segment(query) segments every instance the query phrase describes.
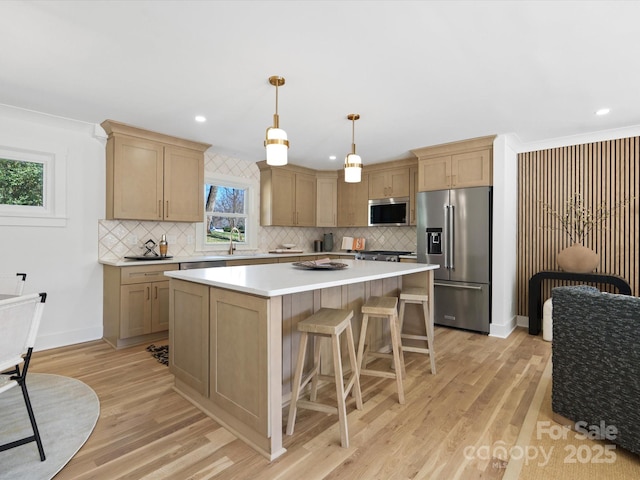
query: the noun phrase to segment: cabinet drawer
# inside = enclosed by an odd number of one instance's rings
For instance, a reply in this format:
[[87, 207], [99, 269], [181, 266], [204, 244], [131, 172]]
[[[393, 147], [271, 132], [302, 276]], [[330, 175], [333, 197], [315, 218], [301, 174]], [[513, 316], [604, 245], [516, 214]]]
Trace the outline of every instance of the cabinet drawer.
[[178, 264], [172, 264], [168, 265], [156, 265], [124, 267], [121, 268], [121, 285], [161, 281], [165, 281], [168, 279], [162, 274], [166, 271], [178, 270]]

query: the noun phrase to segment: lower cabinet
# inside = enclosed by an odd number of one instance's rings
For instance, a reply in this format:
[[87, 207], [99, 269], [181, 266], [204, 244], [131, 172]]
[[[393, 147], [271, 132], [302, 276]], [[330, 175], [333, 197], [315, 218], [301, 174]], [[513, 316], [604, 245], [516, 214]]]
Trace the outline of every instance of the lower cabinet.
[[115, 348], [120, 348], [153, 341], [167, 336], [167, 332], [169, 328], [169, 280], [162, 274], [166, 271], [179, 269], [177, 264], [170, 265], [157, 265], [122, 267], [104, 266], [103, 327], [103, 338]]
[[175, 377], [193, 389], [205, 398], [209, 398], [209, 307], [209, 286], [173, 279], [170, 294], [170, 331], [169, 368]]

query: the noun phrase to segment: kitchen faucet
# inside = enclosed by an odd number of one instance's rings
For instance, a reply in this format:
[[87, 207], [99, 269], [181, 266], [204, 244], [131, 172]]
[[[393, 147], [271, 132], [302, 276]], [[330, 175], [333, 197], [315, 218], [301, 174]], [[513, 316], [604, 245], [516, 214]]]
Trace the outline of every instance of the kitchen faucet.
[[230, 231], [230, 242], [228, 254], [232, 256], [235, 249], [235, 247], [233, 243], [233, 236], [234, 230], [237, 234], [239, 240], [240, 236], [240, 232], [238, 228], [237, 227], [233, 227]]

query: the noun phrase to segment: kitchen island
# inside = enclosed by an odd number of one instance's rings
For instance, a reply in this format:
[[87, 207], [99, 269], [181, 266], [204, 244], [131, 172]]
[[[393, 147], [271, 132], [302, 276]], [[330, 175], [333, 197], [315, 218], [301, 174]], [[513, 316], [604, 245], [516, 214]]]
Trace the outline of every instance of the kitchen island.
[[[337, 270], [307, 270], [295, 267], [292, 263], [226, 267], [165, 272], [170, 279], [170, 368], [175, 377], [175, 390], [272, 461], [285, 452], [282, 443], [282, 407], [289, 402], [299, 336], [296, 325], [322, 307], [352, 309], [354, 313], [353, 327], [357, 338], [360, 327], [360, 308], [368, 297], [384, 295], [397, 296], [403, 286], [422, 286], [429, 290], [429, 299], [433, 298], [433, 272], [439, 265], [349, 260], [339, 260], [348, 267]], [[388, 342], [388, 334], [381, 322], [376, 328], [370, 328], [369, 346], [381, 350]], [[412, 324], [411, 310], [407, 309], [407, 325]]]

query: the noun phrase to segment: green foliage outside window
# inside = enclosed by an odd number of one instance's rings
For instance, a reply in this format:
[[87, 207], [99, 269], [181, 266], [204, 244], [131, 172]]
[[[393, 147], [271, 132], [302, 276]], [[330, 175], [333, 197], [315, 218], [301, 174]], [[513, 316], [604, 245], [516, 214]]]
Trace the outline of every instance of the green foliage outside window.
[[0, 204], [5, 205], [34, 206], [43, 206], [43, 197], [44, 167], [42, 163], [13, 160], [0, 158]]

